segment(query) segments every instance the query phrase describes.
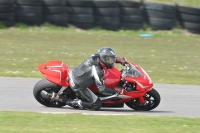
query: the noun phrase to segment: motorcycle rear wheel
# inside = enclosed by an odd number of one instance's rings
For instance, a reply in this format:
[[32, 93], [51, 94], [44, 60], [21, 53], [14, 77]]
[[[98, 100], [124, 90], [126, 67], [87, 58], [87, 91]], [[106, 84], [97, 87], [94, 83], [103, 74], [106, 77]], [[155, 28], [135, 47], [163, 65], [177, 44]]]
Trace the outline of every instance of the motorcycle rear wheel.
[[160, 94], [154, 89], [150, 90], [152, 91], [147, 92], [145, 96], [144, 97], [144, 98], [146, 102], [146, 104], [141, 104], [139, 101], [139, 99], [135, 99], [130, 101], [126, 103], [127, 106], [135, 110], [140, 111], [149, 111], [155, 108], [159, 105], [161, 98], [160, 99]]
[[47, 93], [54, 93], [52, 92], [56, 93], [60, 90], [61, 86], [59, 86], [51, 82], [46, 79], [43, 79], [39, 81], [35, 84], [33, 91], [33, 94], [36, 100], [41, 104], [48, 107], [61, 107], [67, 105], [64, 103], [56, 102], [54, 101], [50, 101], [52, 100], [46, 97], [47, 95]]

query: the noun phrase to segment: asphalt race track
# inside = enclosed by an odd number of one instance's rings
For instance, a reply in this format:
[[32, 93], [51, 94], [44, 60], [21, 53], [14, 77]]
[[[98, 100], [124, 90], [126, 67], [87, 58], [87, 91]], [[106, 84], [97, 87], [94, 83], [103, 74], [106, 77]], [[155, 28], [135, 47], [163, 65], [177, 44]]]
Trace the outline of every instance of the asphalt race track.
[[141, 112], [135, 111], [126, 106], [123, 108], [103, 108], [98, 111], [81, 110], [77, 110], [70, 107], [66, 106], [62, 108], [49, 108], [42, 105], [37, 102], [34, 98], [32, 90], [35, 83], [41, 79], [33, 78], [16, 78], [4, 77], [0, 77], [0, 88], [1, 92], [0, 101], [0, 111], [29, 111], [33, 112], [56, 113], [80, 113], [84, 114], [109, 115], [138, 115], [161, 116], [173, 116], [196, 117], [200, 117], [200, 90], [200, 86], [196, 85], [188, 85], [166, 84], [155, 84], [154, 87], [161, 95], [161, 102], [159, 106], [154, 110], [145, 112]]

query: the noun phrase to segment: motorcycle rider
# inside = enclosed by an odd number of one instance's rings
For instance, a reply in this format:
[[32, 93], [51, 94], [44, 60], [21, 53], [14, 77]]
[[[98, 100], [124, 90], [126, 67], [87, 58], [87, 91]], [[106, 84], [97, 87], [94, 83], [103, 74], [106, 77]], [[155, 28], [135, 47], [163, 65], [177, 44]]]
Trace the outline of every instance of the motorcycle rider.
[[120, 94], [124, 91], [122, 90], [124, 89], [115, 87], [116, 88], [109, 88], [104, 85], [103, 76], [104, 78], [104, 71], [102, 66], [104, 66], [109, 69], [110, 68], [114, 67], [114, 63], [121, 63], [123, 66], [125, 63], [125, 58], [118, 58], [116, 57], [116, 53], [112, 48], [108, 47], [104, 47], [100, 49], [99, 49], [97, 54], [95, 54], [88, 58], [76, 68], [69, 72], [69, 76], [70, 86], [75, 93], [83, 99], [83, 100], [76, 99], [72, 100], [68, 100], [67, 99], [66, 104], [73, 107], [80, 107], [81, 109], [85, 109], [98, 110], [101, 108], [102, 104], [101, 100], [89, 89], [87, 88], [91, 85], [95, 83], [98, 89], [100, 94], [110, 96], [108, 95]]

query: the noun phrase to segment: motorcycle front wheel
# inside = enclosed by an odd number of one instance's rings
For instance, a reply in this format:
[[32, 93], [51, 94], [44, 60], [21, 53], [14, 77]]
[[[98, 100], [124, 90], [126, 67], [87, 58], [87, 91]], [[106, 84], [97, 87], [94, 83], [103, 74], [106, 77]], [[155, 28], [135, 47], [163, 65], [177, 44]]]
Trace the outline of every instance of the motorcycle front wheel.
[[135, 99], [130, 101], [126, 103], [127, 106], [135, 110], [140, 111], [149, 111], [155, 108], [159, 105], [161, 98], [160, 99], [160, 94], [154, 89], [152, 89], [152, 90], [146, 93], [144, 97], [145, 101], [146, 101], [145, 104], [141, 104], [139, 101], [139, 99]]
[[61, 89], [61, 86], [59, 86], [51, 82], [46, 79], [43, 79], [39, 81], [35, 84], [33, 91], [33, 94], [36, 100], [41, 104], [48, 107], [61, 107], [66, 105], [66, 104], [58, 102], [52, 101], [47, 96], [47, 94], [51, 94], [56, 93]]

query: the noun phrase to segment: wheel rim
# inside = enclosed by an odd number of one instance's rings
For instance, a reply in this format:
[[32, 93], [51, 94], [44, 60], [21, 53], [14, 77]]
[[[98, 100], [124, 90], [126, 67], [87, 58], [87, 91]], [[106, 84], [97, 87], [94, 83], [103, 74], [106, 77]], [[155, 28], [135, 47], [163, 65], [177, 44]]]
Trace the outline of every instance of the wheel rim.
[[155, 102], [155, 98], [151, 95], [147, 93], [144, 97], [145, 103], [146, 104], [141, 104], [139, 100], [140, 99], [135, 99], [131, 101], [130, 100], [130, 104], [136, 109], [143, 110], [148, 110], [148, 109], [153, 107], [154, 106], [156, 101]]

